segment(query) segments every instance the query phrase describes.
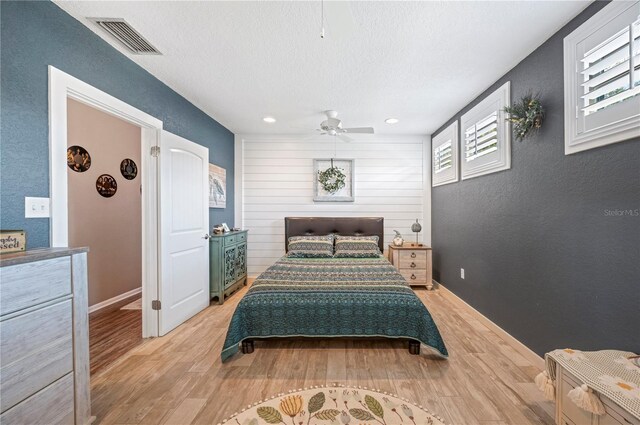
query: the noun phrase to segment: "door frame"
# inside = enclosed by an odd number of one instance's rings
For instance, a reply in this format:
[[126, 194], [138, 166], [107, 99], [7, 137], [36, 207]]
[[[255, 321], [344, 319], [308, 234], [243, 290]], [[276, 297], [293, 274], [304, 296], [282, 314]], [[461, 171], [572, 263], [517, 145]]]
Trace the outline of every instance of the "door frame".
[[158, 214], [159, 210], [158, 187], [158, 159], [151, 156], [151, 146], [159, 146], [160, 133], [164, 126], [162, 121], [88, 84], [50, 65], [48, 69], [49, 91], [49, 143], [50, 197], [50, 246], [55, 247], [68, 247], [68, 187], [66, 154], [67, 146], [67, 99], [70, 98], [128, 122], [141, 127], [141, 147], [142, 151], [141, 178], [143, 190], [142, 204], [142, 337], [158, 337], [158, 311], [152, 309], [150, 300], [158, 299]]

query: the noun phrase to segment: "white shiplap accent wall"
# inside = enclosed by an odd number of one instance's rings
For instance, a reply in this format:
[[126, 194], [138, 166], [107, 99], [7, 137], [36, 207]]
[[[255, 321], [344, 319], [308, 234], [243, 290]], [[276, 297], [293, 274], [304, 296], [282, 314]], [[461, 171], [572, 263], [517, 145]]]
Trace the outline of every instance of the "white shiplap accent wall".
[[410, 240], [416, 236], [409, 229], [417, 217], [424, 228], [419, 238], [430, 244], [430, 162], [427, 157], [430, 152], [428, 136], [368, 136], [349, 143], [338, 142], [336, 158], [355, 159], [355, 202], [341, 203], [313, 202], [313, 159], [334, 157], [334, 143], [330, 137], [309, 139], [271, 135], [267, 136], [236, 136], [236, 225], [249, 229], [248, 248], [248, 275], [254, 278], [284, 254], [284, 216], [381, 216], [385, 218], [385, 244], [390, 242], [394, 235], [393, 229], [399, 230], [405, 238]]

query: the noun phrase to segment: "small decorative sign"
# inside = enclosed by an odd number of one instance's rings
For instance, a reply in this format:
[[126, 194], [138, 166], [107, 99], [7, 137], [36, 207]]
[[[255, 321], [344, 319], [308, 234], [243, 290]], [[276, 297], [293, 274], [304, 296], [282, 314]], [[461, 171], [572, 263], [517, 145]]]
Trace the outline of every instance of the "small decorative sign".
[[105, 174], [100, 175], [96, 181], [96, 189], [100, 195], [107, 198], [112, 197], [116, 193], [117, 189], [117, 182], [111, 175]]
[[137, 176], [137, 172], [138, 172], [136, 163], [132, 159], [126, 158], [121, 162], [120, 169], [121, 173], [125, 179], [129, 180], [133, 180]]
[[67, 148], [67, 164], [70, 169], [76, 172], [85, 172], [90, 168], [91, 164], [91, 157], [85, 148], [75, 145]]
[[26, 251], [26, 232], [23, 230], [0, 230], [0, 253], [3, 254], [15, 252]]

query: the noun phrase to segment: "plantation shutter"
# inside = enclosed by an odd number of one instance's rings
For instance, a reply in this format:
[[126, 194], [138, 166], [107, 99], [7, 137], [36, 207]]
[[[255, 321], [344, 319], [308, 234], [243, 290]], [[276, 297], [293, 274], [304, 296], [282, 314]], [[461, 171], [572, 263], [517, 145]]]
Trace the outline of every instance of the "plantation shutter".
[[493, 92], [489, 94], [461, 117], [461, 179], [466, 179], [504, 170], [509, 169], [511, 156], [510, 141], [511, 131], [509, 123], [505, 117], [504, 108], [510, 105], [510, 82], [507, 81]]
[[498, 149], [498, 111], [494, 111], [488, 116], [475, 123], [466, 129], [464, 141], [465, 147], [464, 153], [465, 161], [469, 162], [495, 151]]
[[564, 62], [564, 88], [565, 154], [567, 155], [634, 138], [640, 136], [640, 0], [631, 1], [612, 1], [565, 37], [563, 42]]
[[448, 141], [439, 146], [435, 148], [434, 153], [434, 171], [436, 174], [441, 172], [452, 167], [453, 163], [452, 146], [452, 141], [448, 139]]
[[432, 170], [431, 174], [433, 187], [453, 183], [458, 181], [459, 156], [458, 153], [459, 129], [458, 122], [455, 121], [432, 138], [431, 142], [432, 148]]
[[616, 33], [584, 53], [579, 65], [582, 76], [582, 94], [579, 103], [581, 112], [585, 117], [603, 110], [640, 94], [640, 19], [636, 19], [634, 22], [619, 29]]

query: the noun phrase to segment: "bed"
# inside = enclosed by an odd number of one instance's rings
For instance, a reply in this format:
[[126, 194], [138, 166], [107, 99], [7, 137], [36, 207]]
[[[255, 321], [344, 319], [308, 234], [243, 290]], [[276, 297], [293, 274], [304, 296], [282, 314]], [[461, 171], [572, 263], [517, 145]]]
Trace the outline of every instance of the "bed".
[[[419, 355], [421, 343], [432, 348], [440, 356], [447, 357], [448, 353], [435, 323], [427, 309], [399, 273], [382, 254], [375, 258], [291, 258], [284, 256], [259, 276], [239, 303], [230, 322], [221, 357], [225, 361], [242, 348], [243, 353], [253, 353], [253, 340], [283, 337], [382, 337], [409, 340], [409, 352]], [[379, 236], [378, 247], [383, 252], [383, 218], [373, 217], [360, 218], [286, 217], [285, 222], [285, 251], [291, 236], [338, 234], [342, 236]]]

